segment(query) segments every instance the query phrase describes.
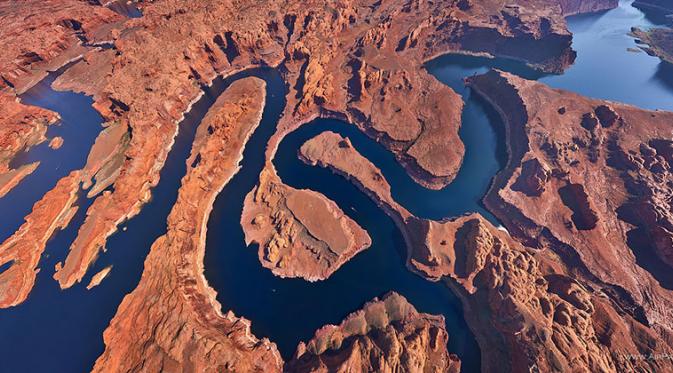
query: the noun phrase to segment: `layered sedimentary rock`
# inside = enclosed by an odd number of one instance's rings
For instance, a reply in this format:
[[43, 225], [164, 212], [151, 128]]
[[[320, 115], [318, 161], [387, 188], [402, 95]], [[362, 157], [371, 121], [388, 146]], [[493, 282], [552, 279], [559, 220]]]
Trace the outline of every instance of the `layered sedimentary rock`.
[[446, 1], [436, 3], [395, 1], [383, 3], [362, 0], [326, 7], [323, 2], [294, 2], [281, 5], [274, 2], [186, 2], [166, 0], [143, 5], [143, 18], [126, 21], [123, 31], [112, 32], [114, 53], [112, 72], [101, 77], [100, 55], [77, 65], [79, 79], [64, 79], [62, 86], [93, 94], [96, 99], [95, 106], [108, 122], [125, 122], [133, 134], [123, 161], [111, 164], [106, 174], [114, 176], [114, 192], [101, 194], [87, 212], [87, 219], [71, 249], [71, 254], [56, 277], [64, 288], [80, 280], [93, 259], [120, 222], [135, 215], [148, 199], [177, 130], [176, 122], [201, 93], [200, 84], [207, 84], [218, 74], [227, 75], [244, 67], [280, 64], [289, 88], [287, 109], [278, 134], [271, 142], [270, 152], [285, 133], [317, 116], [334, 116], [350, 119], [393, 151], [415, 179], [428, 187], [439, 188], [451, 181], [461, 163], [463, 148], [457, 136], [460, 120], [460, 98], [421, 69], [422, 63], [439, 54], [453, 52], [508, 56], [529, 62], [533, 66], [549, 71], [561, 71], [573, 61], [575, 55], [570, 48], [571, 35], [566, 29], [560, 2], [553, 0], [528, 1], [511, 4]]
[[49, 147], [54, 150], [57, 150], [61, 148], [64, 142], [64, 139], [61, 137], [57, 137], [59, 136], [52, 138], [49, 143]]
[[310, 341], [300, 344], [294, 358], [286, 366], [285, 370], [289, 372], [427, 372], [460, 372], [460, 360], [447, 352], [447, 344], [449, 337], [443, 317], [420, 313], [403, 297], [396, 293], [391, 293], [380, 299], [375, 299], [367, 304], [360, 310], [350, 315], [339, 325], [327, 325], [320, 329]]
[[0, 38], [3, 44], [3, 52], [0, 56], [0, 135], [0, 194], [4, 195], [21, 181], [28, 174], [34, 170], [36, 165], [25, 165], [16, 170], [8, 170], [8, 164], [16, 154], [45, 140], [46, 126], [58, 121], [58, 114], [37, 107], [21, 104], [16, 95], [24, 92], [44, 78], [50, 71], [54, 71], [71, 61], [78, 58], [89, 49], [88, 43], [109, 37], [113, 27], [120, 27], [125, 18], [104, 7], [95, 6], [83, 1], [70, 0], [64, 1], [32, 1], [5, 1], [0, 4]]
[[390, 198], [390, 186], [378, 169], [352, 147], [346, 138], [326, 131], [301, 146], [300, 155], [306, 162], [328, 167], [351, 180], [362, 189], [390, 215], [401, 229], [407, 243], [409, 267], [426, 278], [436, 280], [442, 278], [460, 297], [466, 310], [466, 318], [480, 345], [482, 353], [482, 368], [486, 371], [525, 371], [536, 368], [542, 371], [615, 371], [670, 368], [671, 360], [647, 361], [638, 357], [652, 353], [667, 354], [671, 350], [665, 339], [654, 329], [642, 324], [599, 290], [592, 281], [580, 282], [574, 278], [574, 268], [562, 265], [552, 251], [537, 252], [524, 247], [505, 232], [497, 229], [482, 217], [474, 214], [443, 221], [431, 221], [414, 217]]
[[87, 290], [90, 290], [97, 286], [101, 284], [104, 279], [108, 276], [112, 269], [112, 266], [108, 266], [103, 269], [97, 273], [93, 276], [92, 277], [89, 283], [86, 287]]
[[332, 201], [320, 194], [309, 190], [298, 190], [284, 184], [276, 177], [271, 176], [266, 171], [260, 178], [260, 185], [252, 190], [246, 197], [241, 220], [248, 245], [254, 242], [259, 245], [258, 252], [259, 260], [265, 267], [271, 269], [274, 274], [283, 277], [300, 277], [309, 281], [324, 280], [355, 255], [371, 245], [371, 240], [367, 233], [351, 219]]
[[215, 299], [215, 292], [207, 283], [203, 275], [203, 258], [205, 247], [206, 226], [214, 199], [235, 173], [246, 141], [260, 122], [265, 94], [263, 81], [255, 78], [246, 78], [232, 84], [217, 100], [199, 126], [197, 138], [187, 163], [188, 170], [182, 181], [177, 201], [169, 216], [167, 233], [155, 241], [146, 260], [143, 275], [136, 289], [124, 298], [117, 314], [104, 334], [106, 349], [94, 366], [94, 371], [196, 371], [200, 372], [231, 371], [272, 372], [281, 370], [282, 361], [274, 345], [267, 340], [259, 340], [251, 333], [249, 321], [234, 316], [232, 312], [222, 313], [221, 306]]
[[23, 104], [10, 93], [0, 92], [0, 141], [0, 198], [20, 183], [23, 178], [34, 171], [38, 163], [27, 164], [14, 169], [10, 169], [10, 163], [16, 155], [46, 140], [45, 136], [48, 126], [57, 122], [59, 118], [57, 113], [37, 107]]
[[40, 162], [34, 162], [29, 164], [23, 165], [0, 174], [0, 198], [4, 197], [8, 193], [20, 183], [28, 175], [32, 174], [35, 170], [39, 166]]
[[[590, 99], [500, 72], [494, 71], [469, 79], [469, 84], [496, 107], [503, 117], [507, 129], [510, 159], [505, 170], [498, 175], [485, 201], [489, 209], [497, 215], [511, 232], [529, 246], [555, 252], [577, 275], [588, 279], [633, 318], [657, 331], [666, 340], [670, 341], [673, 324], [671, 282], [666, 276], [673, 264], [673, 185], [672, 181], [673, 113], [643, 110], [627, 105]], [[537, 173], [525, 172], [528, 162], [539, 164]], [[523, 189], [517, 185], [534, 185]], [[530, 177], [544, 173], [546, 177]]]
[[[236, 20], [241, 9], [228, 2], [188, 2], [162, 1], [147, 7], [142, 18], [127, 21], [125, 31], [118, 33], [114, 42], [115, 54], [112, 71], [105, 79], [104, 84], [97, 79], [63, 82], [63, 87], [76, 86], [78, 90], [93, 93], [96, 98], [94, 106], [109, 123], [128, 129], [129, 136], [118, 136], [119, 142], [105, 140], [101, 145], [101, 157], [90, 165], [98, 165], [86, 173], [90, 178], [96, 169], [96, 185], [89, 194], [92, 196], [114, 182], [114, 190], [100, 194], [87, 212], [87, 217], [70, 249], [70, 253], [55, 277], [64, 289], [81, 280], [110, 235], [116, 231], [118, 224], [137, 214], [151, 196], [151, 188], [159, 182], [159, 174], [178, 129], [177, 124], [194, 101], [202, 95], [201, 85], [209, 83], [219, 73], [228, 74], [254, 63], [278, 64], [282, 56], [276, 40], [280, 35], [269, 32], [266, 14], [254, 11], [255, 17], [250, 16]], [[247, 44], [249, 52], [263, 54], [263, 57], [240, 56], [234, 65], [225, 52], [227, 42], [233, 50]], [[240, 29], [240, 46], [235, 45], [224, 35], [238, 23], [246, 23]], [[84, 71], [88, 68], [97, 69], [97, 62], [74, 67]], [[87, 80], [93, 86], [86, 89]], [[86, 76], [98, 76], [92, 72]]]
[[13, 88], [19, 95], [46, 76], [49, 71], [54, 71], [68, 62], [79, 57], [87, 50], [85, 44], [102, 40], [109, 40], [112, 27], [119, 25], [125, 18], [109, 9], [101, 6], [95, 6], [85, 1], [70, 0], [58, 1], [32, 0], [28, 1], [4, 1], [0, 6], [0, 39], [3, 43], [3, 52], [0, 58], [0, 89]]
[[670, 64], [673, 64], [673, 29], [669, 28], [654, 28], [647, 30], [642, 30], [634, 27], [630, 33], [637, 38], [637, 43], [641, 44], [640, 48], [642, 49], [650, 55], [658, 57], [662, 60]]
[[10, 94], [0, 93], [0, 106], [2, 109], [0, 112], [0, 174], [9, 171], [9, 163], [17, 154], [46, 140], [45, 134], [48, 126], [58, 121], [60, 116], [57, 113], [37, 107], [23, 104], [15, 97]]
[[374, 200], [394, 221], [403, 234], [407, 247], [407, 265], [411, 269], [434, 281], [438, 281], [441, 277], [448, 274], [448, 264], [453, 260], [433, 251], [434, 242], [429, 238], [436, 230], [443, 230], [443, 223], [415, 217], [405, 208], [396, 202], [392, 196], [391, 188], [381, 171], [372, 163], [361, 155], [352, 145], [349, 139], [332, 132], [324, 132], [302, 145], [299, 152], [300, 158], [306, 163], [328, 168], [350, 180]]
[[44, 195], [42, 199], [35, 204], [32, 211], [25, 219], [25, 223], [10, 237], [0, 246], [0, 266], [10, 265], [9, 267], [0, 273], [0, 308], [5, 308], [17, 305], [25, 300], [33, 287], [38, 270], [37, 266], [48, 241], [54, 233], [67, 225], [78, 208], [74, 206], [81, 181], [80, 172], [74, 171], [69, 175], [63, 178], [57, 183], [56, 187]]

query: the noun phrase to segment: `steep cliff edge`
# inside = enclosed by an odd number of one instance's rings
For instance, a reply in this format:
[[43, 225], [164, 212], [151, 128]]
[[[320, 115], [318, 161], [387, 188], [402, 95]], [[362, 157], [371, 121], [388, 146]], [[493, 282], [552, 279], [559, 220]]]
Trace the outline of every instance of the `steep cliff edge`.
[[[337, 7], [325, 7], [323, 2], [291, 2], [282, 6], [274, 2], [243, 3], [235, 1], [220, 2], [164, 0], [143, 5], [143, 17], [126, 21], [123, 30], [112, 33], [114, 53], [111, 72], [102, 77], [98, 73], [105, 55], [88, 56], [74, 67], [78, 71], [59, 81], [59, 86], [93, 94], [96, 108], [109, 123], [122, 123], [134, 136], [102, 167], [101, 184], [90, 191], [90, 196], [97, 196], [63, 266], [56, 276], [62, 287], [66, 288], [81, 280], [109, 236], [115, 232], [118, 224], [137, 214], [149, 198], [177, 130], [182, 115], [201, 94], [200, 85], [209, 83], [217, 75], [228, 75], [247, 67], [263, 65], [280, 66], [289, 88], [286, 113], [269, 148], [271, 152], [285, 133], [317, 116], [347, 118], [388, 147], [416, 180], [427, 187], [440, 188], [453, 180], [462, 160], [463, 147], [457, 135], [460, 124], [461, 101], [459, 96], [438, 82], [421, 67], [424, 62], [438, 55], [452, 52], [512, 57], [547, 71], [561, 71], [572, 62], [571, 36], [566, 27], [560, 3], [550, 0], [522, 1], [506, 6], [500, 3], [474, 4], [462, 1], [418, 2], [359, 0], [341, 4]], [[107, 185], [115, 185], [112, 193], [97, 194]]]
[[252, 190], [246, 197], [241, 218], [241, 224], [245, 234], [246, 244], [256, 243], [258, 247], [258, 257], [263, 266], [272, 270], [275, 275], [283, 277], [300, 277], [309, 281], [325, 280], [354, 256], [371, 245], [371, 238], [359, 225], [347, 216], [343, 212], [335, 203], [319, 193], [309, 190], [298, 190], [283, 184], [280, 180], [266, 173], [260, 176], [260, 185]]
[[665, 62], [673, 65], [673, 29], [669, 28], [654, 28], [647, 30], [642, 30], [634, 27], [631, 32], [632, 35], [637, 38], [636, 42], [641, 45], [639, 47], [650, 55], [658, 57]]
[[305, 372], [404, 372], [423, 373], [438, 372], [455, 373], [460, 372], [460, 360], [454, 355], [450, 355], [447, 350], [447, 344], [449, 337], [443, 317], [420, 313], [403, 297], [396, 293], [389, 293], [380, 300], [376, 299], [364, 305], [362, 309], [350, 315], [339, 325], [327, 325], [320, 329], [310, 341], [300, 343], [294, 358], [286, 364], [285, 371], [298, 373]]
[[392, 217], [402, 232], [407, 244], [408, 266], [417, 273], [431, 280], [442, 280], [462, 299], [467, 321], [481, 347], [483, 371], [525, 371], [536, 368], [542, 371], [615, 371], [670, 368], [671, 362], [666, 359], [648, 361], [638, 357], [650, 354], [667, 354], [672, 348], [655, 328], [644, 325], [623, 310], [621, 305], [608, 297], [592, 280], [575, 275], [576, 268], [561, 263], [553, 250], [537, 251], [524, 247], [505, 232], [497, 229], [477, 213], [443, 221], [432, 221], [414, 217], [390, 197], [390, 186], [378, 169], [351, 146], [347, 139], [330, 132], [324, 132], [302, 145], [299, 156], [308, 163], [327, 167], [349, 179], [366, 193]]
[[0, 308], [15, 306], [27, 298], [34, 285], [38, 269], [38, 264], [48, 241], [56, 231], [66, 227], [78, 209], [75, 205], [81, 182], [81, 172], [74, 170], [71, 174], [61, 179], [52, 190], [45, 194], [40, 201], [36, 202], [31, 213], [25, 219], [25, 223], [10, 237], [5, 240], [0, 246], [0, 266], [10, 265], [0, 273]]
[[266, 340], [259, 340], [251, 333], [249, 321], [234, 316], [232, 312], [221, 313], [222, 306], [215, 300], [215, 291], [209, 287], [203, 275], [203, 262], [207, 222], [216, 196], [236, 172], [245, 143], [260, 121], [265, 97], [264, 82], [255, 78], [246, 78], [232, 84], [217, 100], [199, 126], [199, 132], [187, 164], [188, 170], [180, 187], [178, 199], [168, 219], [168, 233], [156, 240], [145, 262], [145, 269], [137, 288], [123, 299], [117, 314], [104, 334], [106, 349], [93, 368], [96, 372], [137, 370], [150, 371], [249, 371], [266, 372], [281, 371], [282, 361], [275, 345]]
[[488, 208], [496, 214], [513, 234], [531, 247], [554, 251], [577, 275], [591, 281], [635, 319], [657, 331], [666, 340], [671, 340], [672, 284], [668, 275], [672, 264], [673, 230], [671, 167], [673, 143], [673, 113], [642, 110], [631, 106], [586, 98], [573, 93], [552, 89], [542, 84], [522, 79], [503, 72], [492, 71], [468, 80], [470, 86], [494, 105], [502, 115], [506, 127], [510, 158], [507, 166], [497, 177], [485, 201]]

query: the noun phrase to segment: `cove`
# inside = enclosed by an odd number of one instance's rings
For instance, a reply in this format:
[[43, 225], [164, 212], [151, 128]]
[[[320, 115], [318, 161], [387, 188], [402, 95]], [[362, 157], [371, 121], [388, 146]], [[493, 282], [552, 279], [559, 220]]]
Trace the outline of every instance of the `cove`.
[[[110, 264], [115, 265], [110, 275], [100, 286], [89, 292], [83, 289], [90, 278], [63, 293], [52, 278], [54, 263], [63, 259], [91, 201], [80, 196], [80, 210], [68, 229], [57, 234], [47, 247], [35, 288], [25, 303], [12, 309], [0, 310], [1, 350], [0, 371], [35, 371], [68, 372], [89, 370], [103, 349], [102, 333], [115, 313], [121, 299], [138, 284], [145, 256], [154, 240], [165, 232], [166, 217], [175, 200], [196, 126], [215, 99], [231, 81], [250, 75], [262, 77], [268, 84], [264, 120], [246, 148], [243, 168], [218, 198], [209, 223], [208, 246], [206, 253], [206, 275], [223, 307], [251, 320], [254, 333], [259, 337], [269, 337], [278, 344], [286, 357], [293, 352], [298, 341], [310, 338], [316, 328], [328, 323], [336, 323], [374, 297], [394, 289], [406, 296], [419, 311], [445, 315], [450, 336], [451, 350], [460, 354], [467, 372], [478, 368], [479, 352], [462, 320], [460, 305], [446, 286], [428, 282], [404, 269], [402, 239], [392, 222], [365, 196], [349, 183], [324, 170], [297, 163], [294, 142], [318, 129], [335, 129], [354, 138], [360, 134], [354, 127], [338, 121], [321, 121], [309, 124], [285, 139], [275, 163], [284, 181], [294, 186], [307, 186], [327, 195], [368, 231], [374, 240], [373, 246], [342, 267], [331, 279], [321, 283], [308, 284], [300, 280], [280, 280], [258, 264], [255, 247], [245, 247], [239, 222], [243, 198], [255, 184], [264, 141], [275, 125], [285, 90], [276, 71], [260, 69], [217, 80], [186, 115], [150, 202], [137, 217], [124, 224], [128, 231], [121, 231], [110, 238], [107, 252], [100, 256], [89, 276]], [[626, 52], [626, 47], [636, 45], [626, 34], [632, 25], [644, 27], [649, 23], [639, 11], [630, 8], [630, 2], [622, 2], [619, 9], [603, 13], [569, 18], [569, 27], [575, 34], [576, 64], [563, 75], [534, 77], [545, 83], [594, 97], [612, 99], [651, 108], [673, 109], [671, 71], [661, 68], [659, 60], [641, 53]], [[403, 192], [407, 177], [388, 153], [366, 137], [359, 137], [354, 144], [378, 166], [391, 181], [395, 198], [413, 212], [426, 217], [441, 217], [470, 210], [479, 211], [479, 190], [462, 191], [489, 181], [501, 165], [497, 124], [489, 118], [489, 107], [476, 101], [462, 86], [462, 77], [496, 66], [516, 71], [520, 66], [503, 67], [503, 62], [448, 55], [425, 66], [434, 75], [467, 98], [460, 135], [466, 146], [466, 160], [455, 183], [465, 183], [455, 196], [446, 195], [441, 207], [433, 207], [444, 191], [430, 193], [409, 184], [410, 192]], [[74, 133], [94, 128], [93, 139], [99, 130], [100, 120], [88, 122], [78, 113], [90, 105], [90, 101], [77, 102], [74, 98], [56, 99], [58, 92], [44, 90], [44, 99], [68, 105], [75, 114], [72, 121], [51, 130], [64, 129], [72, 123]], [[7, 197], [1, 229], [12, 232], [3, 219], [14, 219], [17, 228], [29, 208], [44, 192], [39, 189], [23, 202]], [[29, 162], [33, 159], [70, 162], [62, 152], [68, 144], [76, 144], [66, 136], [62, 150], [17, 162]], [[16, 189], [51, 188], [59, 176], [35, 182], [26, 180]], [[83, 151], [72, 156], [80, 161], [67, 167], [74, 169], [83, 165], [89, 147], [83, 146]], [[474, 169], [489, 164], [491, 176]], [[479, 120], [465, 119], [470, 106]], [[52, 169], [43, 162], [34, 175], [44, 168]]]
[[[185, 162], [191, 149], [196, 127], [215, 100], [233, 81], [249, 76], [257, 76], [267, 81], [280, 81], [277, 73], [269, 68], [247, 70], [224, 79], [218, 77], [210, 87], [204, 87], [204, 95], [195, 103], [179, 125], [179, 131], [161, 174], [160, 182], [153, 190], [153, 197], [137, 216], [122, 225], [119, 232], [109, 238], [106, 251], [101, 254], [82, 282], [62, 292], [53, 277], [54, 265], [65, 258], [92, 201], [80, 192], [78, 202], [80, 208], [68, 228], [55, 234], [48, 244], [39, 265], [40, 269], [32, 292], [24, 303], [16, 307], [0, 310], [0, 329], [2, 333], [0, 340], [0, 372], [88, 372], [104, 349], [102, 334], [115, 314], [122, 298], [136, 287], [142, 273], [144, 260], [152, 243], [166, 232], [166, 219], [176, 199], [180, 181], [186, 170]], [[49, 88], [51, 82], [46, 80], [40, 86], [44, 101], [31, 101], [35, 104], [56, 110], [64, 119], [64, 124], [57, 129], [66, 130], [70, 125], [74, 134], [88, 126], [97, 128], [91, 139], [92, 144], [103, 120], [98, 116], [95, 122], [81, 113], [91, 109], [91, 99], [81, 94], [68, 93], [64, 95]], [[90, 291], [85, 289], [92, 275], [109, 265], [114, 266], [109, 276], [97, 287]], [[22, 222], [24, 214], [7, 195], [1, 202], [8, 204], [2, 219], [10, 218]], [[42, 154], [31, 152], [31, 160], [70, 162], [69, 158], [62, 158], [60, 153], [50, 153], [47, 147]], [[73, 163], [73, 170], [83, 166], [90, 147], [83, 144], [78, 152], [70, 154], [73, 158], [82, 160], [80, 164]], [[56, 183], [59, 175], [53, 176], [53, 185], [32, 184], [25, 181], [17, 189], [43, 188], [46, 192]], [[65, 136], [64, 149], [68, 143], [76, 145], [75, 138], [71, 141]], [[65, 122], [67, 112], [73, 113], [68, 122]], [[35, 201], [42, 195], [35, 191]], [[28, 213], [33, 201], [29, 201]], [[3, 221], [2, 229], [8, 229]], [[70, 171], [64, 170], [63, 176]]]
[[[16, 187], [0, 200], [0, 230], [0, 240], [4, 240], [13, 234], [23, 223], [24, 217], [30, 213], [34, 204], [62, 178], [72, 171], [84, 167], [88, 153], [101, 129], [102, 118], [92, 107], [93, 100], [89, 97], [71, 92], [60, 92], [52, 89], [51, 84], [70, 64], [57, 71], [49, 73], [47, 77], [19, 97], [24, 104], [42, 107], [59, 113], [61, 117], [60, 121], [48, 127], [46, 135], [46, 141], [19, 154], [10, 162], [10, 167], [15, 168], [40, 160], [40, 165]], [[48, 147], [49, 140], [58, 136], [64, 139], [63, 146], [56, 151]]]

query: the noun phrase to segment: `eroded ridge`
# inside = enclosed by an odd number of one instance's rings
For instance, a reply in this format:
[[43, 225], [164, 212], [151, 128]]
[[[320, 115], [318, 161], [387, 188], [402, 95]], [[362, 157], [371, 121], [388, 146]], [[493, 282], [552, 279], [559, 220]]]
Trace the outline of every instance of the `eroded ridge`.
[[386, 295], [381, 300], [375, 299], [364, 305], [362, 309], [355, 312], [345, 318], [340, 325], [327, 325], [318, 330], [310, 341], [299, 343], [294, 359], [286, 365], [285, 371], [290, 372], [438, 372], [456, 373], [460, 371], [461, 363], [457, 356], [448, 353], [447, 346], [449, 335], [446, 329], [443, 317], [418, 312], [403, 296], [393, 292]]
[[490, 210], [501, 219], [509, 230], [529, 246], [557, 253], [563, 262], [615, 303], [625, 312], [668, 341], [671, 335], [671, 281], [666, 275], [670, 270], [673, 245], [672, 185], [671, 180], [673, 137], [673, 113], [642, 110], [631, 106], [587, 98], [497, 71], [468, 79], [470, 86], [491, 102], [502, 115], [507, 131], [510, 159], [506, 168], [497, 177], [485, 201]]
[[673, 29], [666, 27], [660, 27], [647, 30], [642, 30], [634, 27], [631, 32], [634, 37], [638, 38], [636, 41], [645, 52], [652, 56], [656, 56], [668, 64], [673, 64]]
[[[209, 83], [218, 75], [229, 75], [244, 68], [263, 65], [280, 67], [288, 87], [287, 110], [269, 147], [269, 162], [279, 140], [289, 131], [317, 116], [346, 118], [391, 149], [416, 181], [430, 188], [441, 188], [454, 178], [462, 160], [463, 146], [457, 135], [462, 104], [459, 96], [438, 82], [421, 67], [424, 62], [440, 54], [454, 52], [516, 58], [545, 71], [561, 71], [574, 60], [570, 36], [563, 17], [576, 11], [604, 9], [616, 6], [613, 0], [593, 1], [591, 7], [567, 7], [572, 2], [552, 0], [518, 1], [506, 6], [498, 2], [479, 3], [470, 1], [419, 2], [360, 0], [327, 7], [320, 1], [287, 3], [226, 1], [222, 2], [163, 0], [143, 5], [143, 17], [129, 20], [111, 31], [111, 51], [91, 51], [56, 83], [59, 89], [71, 89], [93, 95], [96, 108], [108, 123], [127, 129], [124, 135], [111, 140], [99, 162], [92, 162], [86, 177], [96, 179], [88, 195], [96, 197], [62, 267], [55, 277], [64, 289], [80, 281], [118, 224], [136, 215], [149, 199], [178, 128], [177, 123], [202, 92], [201, 86]], [[102, 192], [111, 185], [112, 192]]]
[[241, 222], [246, 238], [246, 244], [256, 243], [259, 247], [258, 252], [259, 259], [263, 266], [272, 270], [275, 275], [283, 277], [300, 277], [310, 281], [325, 280], [342, 265], [358, 253], [371, 245], [371, 238], [360, 226], [347, 216], [343, 212], [335, 203], [319, 193], [308, 190], [298, 190], [284, 184], [279, 179], [264, 172], [260, 177], [260, 185], [252, 190], [245, 199]]
[[39, 261], [48, 241], [56, 231], [62, 229], [67, 226], [77, 210], [76, 201], [81, 182], [81, 171], [73, 171], [71, 174], [61, 179], [52, 190], [45, 194], [40, 201], [36, 202], [31, 213], [25, 219], [25, 223], [10, 237], [0, 245], [0, 266], [10, 265], [0, 273], [0, 308], [5, 308], [17, 305], [27, 298], [34, 285], [38, 270]]
[[59, 121], [59, 115], [54, 112], [34, 106], [22, 104], [14, 95], [6, 92], [0, 92], [0, 141], [0, 199], [4, 196], [21, 182], [25, 177], [33, 172], [38, 167], [39, 162], [24, 165], [14, 169], [10, 168], [10, 162], [20, 153], [46, 140], [47, 127]]
[[[497, 229], [477, 213], [449, 220], [433, 221], [415, 218], [390, 197], [390, 186], [378, 169], [351, 146], [348, 140], [335, 133], [325, 132], [306, 142], [301, 148], [300, 156], [305, 162], [329, 168], [350, 180], [364, 191], [390, 215], [400, 228], [406, 240], [409, 268], [431, 280], [443, 279], [462, 299], [467, 321], [481, 347], [483, 370], [522, 371], [537, 367], [542, 371], [596, 370], [613, 371], [667, 367], [671, 361], [639, 361], [628, 358], [640, 354], [642, 346], [649, 344], [648, 350], [665, 354], [672, 350], [656, 330], [641, 324], [600, 291], [595, 291], [591, 281], [581, 281], [575, 278], [575, 268], [559, 264], [556, 255], [550, 251], [536, 251], [526, 248], [503, 231]], [[623, 339], [619, 341], [609, 337], [618, 330]]]
[[215, 292], [207, 283], [203, 275], [203, 261], [207, 223], [215, 198], [236, 172], [247, 139], [260, 123], [265, 97], [265, 82], [257, 78], [246, 78], [235, 82], [218, 98], [199, 126], [190, 157], [187, 161], [188, 170], [182, 181], [177, 201], [169, 216], [167, 233], [155, 241], [146, 260], [143, 275], [136, 289], [125, 297], [109, 327], [104, 334], [106, 349], [94, 366], [94, 371], [161, 371], [247, 371], [270, 372], [281, 370], [282, 361], [274, 344], [265, 339], [259, 340], [251, 333], [249, 321], [235, 316], [232, 312], [221, 313], [222, 306], [215, 300]]

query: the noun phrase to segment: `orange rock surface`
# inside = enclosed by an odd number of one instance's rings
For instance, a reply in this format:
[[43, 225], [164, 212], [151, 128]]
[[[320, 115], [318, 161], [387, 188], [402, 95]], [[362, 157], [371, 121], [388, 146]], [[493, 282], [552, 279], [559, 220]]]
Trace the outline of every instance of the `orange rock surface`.
[[355, 255], [371, 245], [371, 240], [367, 233], [351, 219], [333, 202], [321, 194], [308, 190], [298, 190], [284, 184], [276, 177], [272, 177], [266, 172], [260, 178], [260, 185], [252, 190], [245, 199], [241, 220], [247, 244], [255, 243], [259, 246], [258, 251], [259, 259], [263, 266], [272, 270], [275, 275], [283, 277], [300, 277], [309, 281], [324, 280]]
[[[498, 175], [485, 202], [513, 234], [531, 247], [555, 252], [566, 266], [573, 268], [574, 275], [590, 279], [596, 288], [633, 318], [657, 331], [667, 341], [671, 340], [673, 295], [664, 271], [650, 263], [673, 265], [673, 230], [671, 169], [673, 165], [673, 131], [669, 125], [673, 120], [673, 113], [642, 110], [631, 106], [591, 99], [551, 88], [504, 73], [494, 71], [471, 79], [470, 86], [494, 104], [502, 115], [507, 129], [510, 160], [505, 170]], [[526, 169], [531, 162], [537, 165], [535, 174], [545, 176], [531, 179]], [[538, 194], [520, 185], [537, 185]]]
[[[559, 264], [556, 254], [549, 251], [538, 252], [524, 247], [505, 232], [497, 229], [477, 213], [445, 221], [434, 221], [416, 218], [392, 199], [389, 185], [378, 169], [349, 145], [348, 140], [330, 132], [325, 132], [303, 144], [299, 154], [306, 162], [329, 168], [351, 180], [362, 189], [390, 215], [400, 228], [406, 240], [408, 252], [408, 267], [431, 280], [442, 280], [458, 294], [464, 305], [466, 318], [480, 345], [482, 353], [482, 370], [487, 371], [525, 371], [536, 368], [542, 371], [626, 371], [671, 368], [671, 360], [648, 361], [637, 357], [651, 353], [668, 354], [672, 350], [665, 336], [658, 333], [657, 329], [642, 323], [624, 311], [619, 302], [594, 289], [595, 283], [591, 278], [576, 277], [573, 267]], [[612, 338], [613, 333], [619, 333], [620, 338]]]
[[112, 269], [112, 266], [108, 266], [103, 269], [97, 273], [91, 278], [90, 282], [86, 287], [87, 290], [90, 290], [99, 285], [100, 285], [103, 280], [108, 276]]
[[11, 93], [0, 92], [0, 134], [0, 175], [4, 174], [10, 171], [9, 164], [14, 157], [19, 153], [46, 140], [45, 134], [48, 126], [58, 121], [60, 116], [57, 113], [37, 107], [23, 104], [15, 97]]
[[87, 49], [84, 42], [94, 42], [100, 39], [107, 40], [112, 25], [119, 25], [124, 18], [110, 9], [100, 6], [95, 6], [86, 1], [68, 0], [30, 0], [26, 1], [4, 1], [0, 5], [0, 38], [3, 42], [3, 52], [0, 58], [0, 89], [12, 88], [19, 94], [24, 92], [45, 77], [49, 71], [54, 71], [83, 54]]
[[[455, 52], [509, 56], [527, 61], [533, 66], [550, 71], [560, 71], [574, 60], [560, 2], [553, 0], [526, 1], [514, 6], [493, 2], [474, 4], [470, 1], [412, 2], [392, 1], [382, 5], [372, 0], [346, 1], [331, 9], [320, 2], [278, 4], [274, 2], [249, 3], [238, 1], [221, 2], [164, 0], [143, 5], [143, 17], [126, 21], [123, 30], [113, 32], [115, 53], [112, 72], [101, 78], [99, 56], [75, 66], [81, 79], [76, 82], [77, 90], [94, 94], [96, 107], [107, 120], [127, 123], [134, 135], [125, 153], [125, 161], [112, 164], [105, 174], [114, 175], [114, 192], [100, 195], [89, 209], [84, 223], [62, 270], [56, 276], [63, 288], [78, 282], [118, 224], [136, 214], [149, 197], [177, 130], [176, 124], [192, 102], [201, 94], [199, 84], [209, 83], [217, 74], [227, 75], [249, 66], [280, 65], [289, 88], [287, 109], [278, 134], [270, 143], [270, 159], [277, 143], [287, 132], [317, 116], [335, 116], [349, 119], [390, 148], [418, 182], [435, 189], [445, 185], [454, 177], [462, 159], [463, 147], [456, 135], [460, 124], [461, 99], [422, 69], [423, 62], [442, 53]], [[612, 0], [594, 1], [601, 7], [613, 6]]]
[[124, 298], [117, 314], [104, 334], [106, 349], [94, 366], [94, 372], [143, 370], [152, 371], [196, 371], [200, 372], [231, 371], [280, 372], [283, 363], [275, 346], [267, 340], [259, 340], [251, 333], [249, 321], [234, 316], [232, 312], [221, 313], [222, 306], [215, 300], [215, 292], [207, 283], [203, 275], [203, 258], [205, 247], [206, 226], [215, 197], [235, 173], [246, 141], [260, 121], [265, 97], [264, 82], [255, 78], [247, 78], [233, 83], [217, 100], [199, 126], [199, 134], [187, 163], [188, 171], [182, 181], [177, 201], [168, 219], [168, 232], [155, 241], [146, 260], [143, 275], [136, 289]]
[[32, 211], [25, 219], [25, 223], [10, 237], [0, 245], [0, 265], [11, 264], [8, 268], [0, 273], [0, 308], [5, 308], [17, 305], [25, 300], [33, 287], [38, 270], [37, 266], [47, 243], [55, 231], [67, 226], [77, 209], [75, 204], [82, 177], [78, 171], [74, 171], [69, 175], [63, 178], [57, 183], [56, 187], [44, 195], [42, 199], [35, 204]]
[[298, 347], [295, 358], [286, 365], [285, 371], [292, 372], [408, 372], [412, 373], [433, 372], [456, 373], [460, 371], [460, 361], [457, 356], [447, 353], [447, 342], [449, 338], [443, 317], [420, 313], [403, 297], [396, 293], [389, 293], [380, 300], [376, 299], [364, 305], [362, 309], [350, 315], [339, 325], [326, 325], [316, 332], [314, 338]]
[[0, 198], [4, 197], [8, 193], [20, 183], [24, 178], [32, 173], [39, 165], [40, 161], [27, 164], [0, 174]]
[[64, 139], [61, 137], [55, 137], [51, 139], [49, 143], [49, 147], [54, 150], [60, 149], [62, 146], [64, 142]]

